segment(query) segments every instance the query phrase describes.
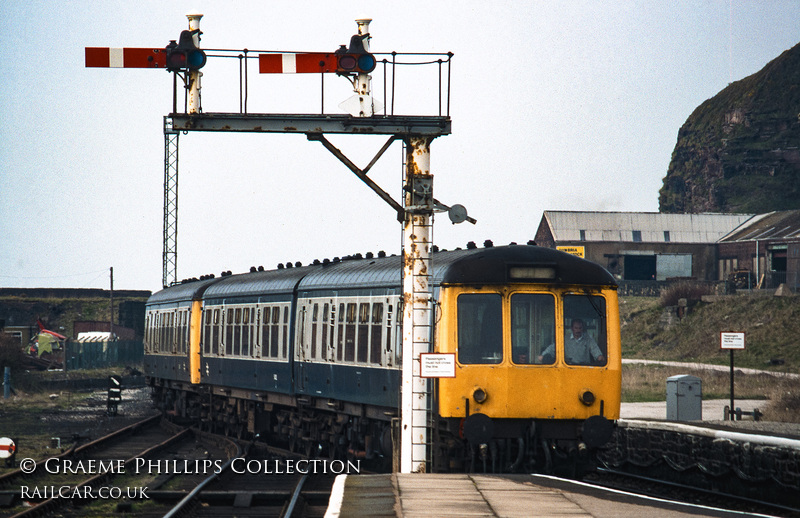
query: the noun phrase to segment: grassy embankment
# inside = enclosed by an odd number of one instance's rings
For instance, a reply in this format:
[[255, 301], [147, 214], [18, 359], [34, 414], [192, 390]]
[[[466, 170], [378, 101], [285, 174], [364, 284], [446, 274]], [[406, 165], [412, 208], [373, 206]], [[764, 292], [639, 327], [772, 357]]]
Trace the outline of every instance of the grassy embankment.
[[[800, 373], [800, 298], [746, 295], [723, 297], [713, 302], [700, 302], [700, 294], [688, 292], [688, 313], [678, 320], [674, 308], [664, 306], [674, 302], [667, 293], [660, 298], [628, 297], [621, 299], [620, 308], [622, 331], [623, 358], [705, 363], [730, 366], [730, 353], [719, 349], [720, 332], [745, 332], [747, 349], [734, 353], [735, 368], [761, 369], [775, 374], [746, 375], [740, 372], [735, 373], [735, 395], [737, 399], [769, 399], [766, 419], [800, 422], [800, 380], [783, 377], [779, 373]], [[623, 401], [663, 401], [666, 394], [666, 378], [679, 374], [689, 374], [701, 378], [704, 399], [729, 398], [730, 377], [728, 371], [695, 370], [681, 367], [626, 365], [623, 369]]]

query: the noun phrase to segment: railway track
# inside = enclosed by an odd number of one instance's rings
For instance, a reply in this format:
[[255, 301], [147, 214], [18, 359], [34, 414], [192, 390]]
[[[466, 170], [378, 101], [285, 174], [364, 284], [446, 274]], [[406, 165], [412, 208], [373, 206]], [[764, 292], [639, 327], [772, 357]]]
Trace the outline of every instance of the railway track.
[[147, 491], [160, 480], [167, 480], [188, 463], [209, 461], [212, 456], [209, 448], [197, 441], [193, 431], [161, 420], [159, 415], [134, 424], [78, 447], [74, 447], [60, 455], [41, 460], [23, 459], [19, 461], [20, 468], [0, 477], [4, 505], [0, 510], [0, 517], [11, 516], [17, 518], [51, 515], [56, 512], [64, 516], [107, 515], [130, 506], [132, 502], [147, 498]]
[[660, 478], [655, 474], [651, 476], [605, 468], [598, 468], [597, 472], [586, 477], [584, 481], [590, 484], [606, 488], [624, 491], [641, 495], [695, 505], [734, 511], [774, 516], [800, 517], [800, 509], [776, 502], [761, 500], [737, 494], [731, 484], [727, 484], [725, 480], [719, 480], [719, 489], [705, 489], [694, 485], [686, 484]]
[[310, 459], [262, 444], [251, 442], [244, 451], [237, 452], [217, 473], [213, 473], [194, 486], [181, 483], [173, 487], [150, 492], [148, 496], [152, 501], [172, 505], [163, 515], [169, 517], [190, 516], [213, 517], [217, 516], [310, 517], [324, 516], [335, 476], [331, 474], [309, 472]]

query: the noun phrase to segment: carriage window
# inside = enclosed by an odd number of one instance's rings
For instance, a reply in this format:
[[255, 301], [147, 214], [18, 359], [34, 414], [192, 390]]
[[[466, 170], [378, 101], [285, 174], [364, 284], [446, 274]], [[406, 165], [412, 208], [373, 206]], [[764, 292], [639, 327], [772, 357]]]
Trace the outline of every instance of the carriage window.
[[310, 355], [312, 359], [316, 358], [317, 344], [317, 332], [319, 313], [319, 303], [314, 303], [312, 311], [311, 340], [311, 351]]
[[213, 316], [213, 332], [211, 342], [211, 351], [212, 355], [219, 355], [219, 348], [220, 332], [219, 328], [220, 320], [220, 310], [215, 308]]
[[328, 355], [328, 332], [329, 304], [325, 303], [323, 306], [323, 310], [321, 324], [321, 334], [320, 355], [321, 359], [326, 360]]
[[553, 296], [545, 294], [514, 294], [511, 298], [511, 322], [512, 362], [519, 364], [552, 364], [555, 360], [555, 302]]
[[234, 310], [229, 308], [227, 311], [226, 318], [223, 326], [225, 330], [225, 355], [233, 355], [233, 334]]
[[375, 303], [372, 307], [372, 324], [370, 350], [370, 362], [374, 364], [381, 364], [381, 336], [383, 320], [383, 303]]
[[289, 307], [285, 305], [283, 313], [283, 318], [282, 347], [283, 359], [288, 358], [288, 348], [289, 326]]
[[355, 339], [356, 303], [347, 303], [345, 334], [345, 356], [344, 361], [349, 361], [351, 362], [355, 360]]
[[203, 339], [203, 351], [205, 355], [210, 354], [211, 335], [212, 327], [212, 310], [208, 309], [204, 311], [204, 331], [202, 341]]
[[242, 319], [242, 312], [241, 308], [235, 308], [234, 327], [233, 350], [233, 354], [237, 356], [241, 354], [241, 341], [242, 325], [241, 327]]
[[572, 365], [605, 365], [607, 361], [606, 318], [606, 309], [604, 297], [583, 294], [565, 295], [563, 300], [564, 308], [564, 347], [565, 363]]
[[271, 311], [269, 307], [265, 306], [261, 311], [261, 358], [269, 358], [269, 327]]
[[279, 358], [279, 345], [280, 325], [279, 327], [280, 319], [280, 308], [276, 306], [272, 308], [272, 321], [270, 341], [270, 357], [275, 358]]
[[187, 346], [189, 330], [188, 328], [189, 324], [189, 311], [183, 311], [181, 314], [181, 322], [180, 345], [180, 352], [186, 355], [187, 351]]
[[244, 308], [243, 313], [243, 325], [241, 351], [242, 356], [249, 356], [250, 354], [251, 321], [253, 320], [251, 314], [252, 308]]
[[342, 361], [343, 357], [344, 345], [344, 323], [345, 310], [344, 312], [345, 305], [340, 302], [338, 310], [338, 322], [337, 345], [337, 361]]
[[362, 303], [359, 305], [358, 332], [357, 361], [361, 363], [366, 363], [368, 360], [369, 322], [370, 314], [370, 303]]
[[458, 325], [458, 361], [463, 364], [497, 364], [502, 362], [502, 299], [500, 294], [463, 294], [458, 297], [457, 317]]

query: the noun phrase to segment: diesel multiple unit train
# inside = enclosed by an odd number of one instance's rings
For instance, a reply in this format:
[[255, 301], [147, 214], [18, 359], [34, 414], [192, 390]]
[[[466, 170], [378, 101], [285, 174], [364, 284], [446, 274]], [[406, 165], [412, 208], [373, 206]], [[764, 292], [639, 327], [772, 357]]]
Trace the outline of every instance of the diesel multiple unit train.
[[[276, 269], [183, 282], [153, 294], [146, 307], [145, 369], [157, 404], [169, 415], [198, 421], [206, 429], [239, 436], [249, 436], [303, 454], [325, 458], [369, 458], [390, 467], [399, 413], [402, 347], [402, 257], [382, 254], [301, 265], [286, 264]], [[600, 266], [569, 254], [535, 245], [513, 245], [434, 252], [432, 256], [432, 352], [454, 354], [455, 377], [431, 379], [430, 471], [483, 470], [507, 471], [556, 469], [560, 466], [578, 466], [610, 438], [620, 407], [621, 360], [617, 286], [612, 276]]]

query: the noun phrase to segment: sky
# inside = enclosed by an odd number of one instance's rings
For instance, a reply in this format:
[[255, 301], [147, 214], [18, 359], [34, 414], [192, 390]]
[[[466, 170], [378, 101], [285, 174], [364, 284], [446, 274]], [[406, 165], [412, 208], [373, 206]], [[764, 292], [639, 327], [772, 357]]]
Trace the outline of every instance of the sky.
[[[158, 291], [162, 284], [164, 143], [163, 119], [172, 109], [172, 76], [164, 70], [84, 68], [84, 47], [163, 47], [188, 27], [187, 12], [201, 12], [202, 48], [329, 52], [350, 41], [358, 18], [371, 17], [372, 52], [453, 52], [450, 75], [452, 134], [435, 138], [430, 149], [435, 198], [448, 205], [463, 204], [477, 223], [451, 224], [445, 213], [435, 216], [433, 243], [446, 250], [489, 239], [497, 245], [533, 240], [544, 210], [615, 211], [658, 211], [658, 194], [681, 126], [696, 107], [732, 82], [753, 74], [800, 40], [800, 4], [796, 0], [588, 1], [335, 1], [65, 1], [6, 0], [0, 16], [0, 287], [109, 288], [109, 268], [114, 268], [114, 288]], [[299, 135], [189, 132], [180, 136], [177, 279], [251, 268], [370, 252], [400, 253], [402, 228], [391, 208], [318, 143]], [[249, 113], [319, 113], [321, 83], [318, 75], [262, 75], [251, 66], [248, 81]], [[396, 76], [396, 115], [436, 115], [438, 72], [432, 67], [404, 67]], [[239, 110], [238, 61], [210, 56], [202, 77], [202, 109], [206, 112], [234, 112]], [[399, 202], [402, 184], [402, 149], [396, 142], [370, 171], [370, 177]], [[361, 168], [367, 165], [386, 138], [332, 134], [328, 138]], [[334, 114], [353, 91], [346, 79], [327, 74], [324, 80], [324, 111]], [[384, 77], [376, 70], [372, 87], [382, 97]]]

